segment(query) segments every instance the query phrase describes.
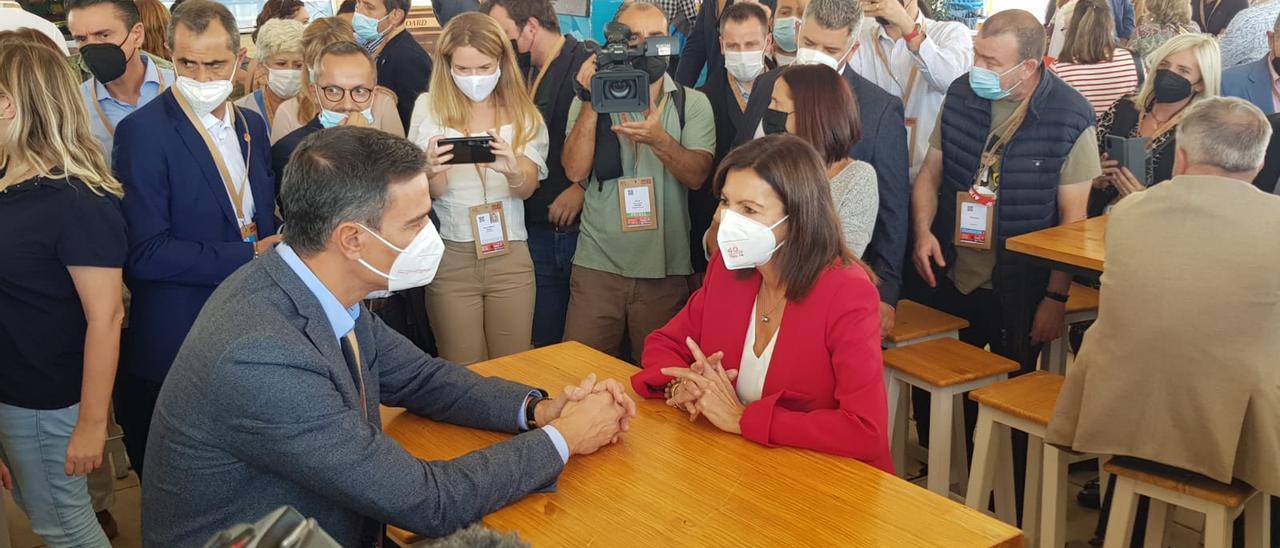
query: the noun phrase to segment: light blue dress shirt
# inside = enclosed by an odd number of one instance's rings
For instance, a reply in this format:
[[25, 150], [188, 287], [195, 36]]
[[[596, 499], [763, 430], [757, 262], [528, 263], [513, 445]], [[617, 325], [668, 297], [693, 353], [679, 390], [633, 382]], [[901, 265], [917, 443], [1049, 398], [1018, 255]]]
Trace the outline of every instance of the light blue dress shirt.
[[[114, 129], [122, 119], [155, 98], [175, 82], [175, 76], [172, 70], [159, 68], [145, 56], [141, 56], [146, 70], [137, 105], [130, 105], [112, 97], [104, 85], [95, 78], [91, 78], [82, 83], [80, 90], [90, 120], [91, 132], [102, 146], [109, 166], [112, 160], [113, 134]], [[97, 95], [97, 107], [94, 100], [95, 90]], [[101, 106], [101, 116], [97, 108]], [[106, 124], [110, 124], [110, 130]]]
[[[290, 246], [281, 242], [275, 249], [284, 261], [299, 277], [304, 284], [317, 298], [334, 332], [335, 338], [341, 339], [355, 327], [355, 323], [360, 314], [360, 304], [358, 303], [349, 308], [344, 308], [334, 295], [315, 275]], [[555, 446], [563, 461], [567, 463], [569, 456], [568, 446], [562, 434], [554, 426], [546, 425], [542, 427]], [[517, 414], [517, 422], [519, 430], [529, 430], [522, 406]], [[529, 397], [537, 396], [539, 392], [530, 392]]]

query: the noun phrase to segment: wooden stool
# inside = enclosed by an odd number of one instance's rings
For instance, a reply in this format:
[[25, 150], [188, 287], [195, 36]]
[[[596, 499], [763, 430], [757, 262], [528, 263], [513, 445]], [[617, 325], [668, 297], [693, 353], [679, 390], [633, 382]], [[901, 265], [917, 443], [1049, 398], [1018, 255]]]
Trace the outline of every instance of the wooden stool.
[[[985, 512], [994, 486], [997, 495], [996, 514], [1004, 521], [1015, 524], [1016, 511], [1014, 507], [1011, 440], [1009, 430], [1015, 429], [1029, 434], [1022, 528], [1031, 546], [1038, 536], [1041, 547], [1061, 547], [1065, 545], [1066, 513], [1065, 505], [1068, 458], [1076, 454], [1044, 443], [1043, 438], [1064, 380], [1063, 376], [1037, 371], [972, 392], [969, 397], [979, 403], [979, 413], [975, 436], [974, 458], [967, 492], [966, 505]], [[998, 472], [1000, 476], [998, 483], [995, 477]]]
[[909, 300], [900, 300], [896, 309], [894, 326], [882, 343], [885, 348], [895, 348], [942, 338], [958, 338], [958, 330], [969, 327], [968, 321]]
[[1119, 548], [1127, 545], [1135, 517], [1137, 496], [1143, 495], [1151, 498], [1144, 546], [1162, 546], [1165, 530], [1170, 516], [1169, 505], [1176, 505], [1206, 514], [1204, 548], [1229, 548], [1232, 544], [1232, 523], [1241, 513], [1245, 514], [1245, 545], [1250, 548], [1270, 548], [1270, 497], [1239, 480], [1228, 485], [1182, 469], [1130, 457], [1117, 457], [1107, 463], [1104, 469], [1117, 477], [1104, 548]]
[[908, 395], [911, 385], [930, 393], [930, 424], [928, 462], [928, 489], [944, 496], [949, 496], [953, 438], [959, 438], [959, 461], [963, 460], [963, 435], [954, 436], [953, 418], [956, 414], [956, 397], [966, 392], [1004, 380], [1009, 373], [1020, 368], [1017, 363], [951, 338], [943, 338], [885, 351], [883, 355], [889, 384], [889, 422], [891, 430], [891, 445], [895, 467], [901, 471], [905, 455]]
[[389, 525], [386, 528], [386, 537], [390, 539], [397, 546], [401, 548], [409, 548], [421, 539], [417, 534]]
[[1093, 320], [1097, 318], [1100, 295], [1098, 290], [1079, 284], [1073, 283], [1070, 289], [1069, 298], [1066, 306], [1065, 325], [1067, 329], [1063, 336], [1045, 345], [1042, 350], [1041, 357], [1041, 369], [1060, 375], [1065, 375], [1069, 343], [1070, 325]]

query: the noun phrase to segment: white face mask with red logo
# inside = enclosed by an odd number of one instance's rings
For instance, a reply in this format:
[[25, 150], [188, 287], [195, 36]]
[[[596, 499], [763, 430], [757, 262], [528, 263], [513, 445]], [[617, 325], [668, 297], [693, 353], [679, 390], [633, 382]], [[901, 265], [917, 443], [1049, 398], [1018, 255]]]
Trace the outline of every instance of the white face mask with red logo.
[[772, 230], [787, 220], [789, 215], [769, 227], [731, 210], [725, 208], [721, 213], [721, 221], [717, 236], [717, 241], [726, 267], [731, 270], [737, 270], [757, 267], [768, 262], [776, 250], [785, 242], [777, 243]]

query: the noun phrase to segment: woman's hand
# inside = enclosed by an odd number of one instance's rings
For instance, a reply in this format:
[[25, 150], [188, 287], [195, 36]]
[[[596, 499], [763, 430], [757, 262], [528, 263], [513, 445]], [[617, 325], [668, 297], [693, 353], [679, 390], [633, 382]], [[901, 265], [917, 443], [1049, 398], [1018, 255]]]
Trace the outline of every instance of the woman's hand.
[[738, 398], [733, 383], [738, 371], [727, 371], [718, 363], [713, 369], [702, 375], [709, 381], [696, 405], [698, 410], [709, 419], [712, 424], [724, 431], [736, 434], [741, 434], [740, 423], [745, 407]]
[[1112, 178], [1108, 175], [1108, 171], [1119, 167], [1118, 161], [1114, 160], [1110, 160], [1108, 155], [1104, 153], [1101, 156], [1101, 166], [1103, 170], [1103, 174], [1093, 179], [1092, 183], [1092, 187], [1096, 189], [1102, 189], [1112, 185]]
[[492, 169], [508, 177], [517, 176], [521, 175], [517, 159], [510, 143], [502, 139], [497, 130], [490, 129], [486, 133], [493, 139], [490, 145], [490, 150], [494, 154], [495, 158], [494, 162], [480, 165], [482, 167]]
[[1122, 198], [1131, 194], [1143, 191], [1147, 188], [1141, 183], [1140, 183], [1128, 168], [1123, 166], [1116, 168], [1104, 168], [1104, 176], [1109, 176], [1113, 185], [1119, 193]]
[[64, 471], [67, 476], [84, 476], [101, 466], [105, 445], [107, 428], [105, 423], [95, 424], [87, 424], [83, 422], [78, 422], [70, 437], [67, 450]]
[[438, 144], [443, 135], [437, 135], [430, 139], [426, 148], [425, 153], [428, 166], [428, 176], [434, 177], [449, 170], [452, 166], [445, 164], [453, 158], [452, 152], [453, 145], [445, 145], [441, 146]]

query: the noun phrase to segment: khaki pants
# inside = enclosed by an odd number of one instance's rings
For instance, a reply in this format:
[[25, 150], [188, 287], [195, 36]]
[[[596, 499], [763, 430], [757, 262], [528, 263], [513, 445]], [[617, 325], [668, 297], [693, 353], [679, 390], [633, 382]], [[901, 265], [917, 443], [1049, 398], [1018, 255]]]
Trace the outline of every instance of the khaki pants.
[[570, 297], [564, 339], [577, 341], [614, 356], [620, 356], [623, 337], [629, 338], [632, 362], [639, 365], [644, 345], [644, 339], [653, 331], [663, 326], [683, 308], [690, 294], [688, 276], [676, 275], [658, 279], [636, 279], [574, 265], [570, 283]]
[[526, 241], [511, 241], [509, 254], [481, 260], [476, 257], [473, 243], [445, 241], [445, 250], [437, 276], [424, 292], [428, 315], [441, 358], [465, 365], [531, 349], [532, 323], [536, 290], [532, 262]]

